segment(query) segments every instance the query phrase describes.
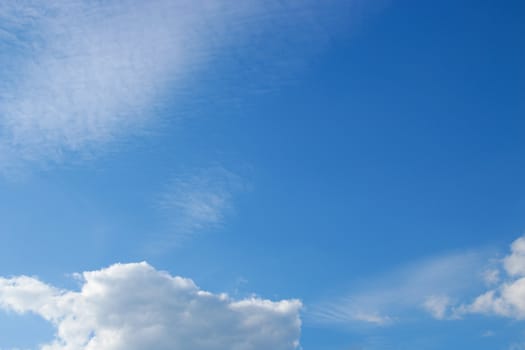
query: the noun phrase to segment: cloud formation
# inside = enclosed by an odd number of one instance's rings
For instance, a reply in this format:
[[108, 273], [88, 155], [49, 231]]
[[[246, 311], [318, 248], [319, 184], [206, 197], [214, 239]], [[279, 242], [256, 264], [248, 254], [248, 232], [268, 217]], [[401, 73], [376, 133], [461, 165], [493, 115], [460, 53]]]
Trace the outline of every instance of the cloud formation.
[[20, 313], [31, 312], [41, 316], [56, 327], [55, 339], [51, 343], [40, 346], [42, 350], [148, 350], [153, 349], [190, 350], [290, 350], [298, 348], [301, 324], [300, 315], [301, 303], [297, 300], [284, 300], [275, 302], [256, 298], [233, 300], [224, 294], [214, 294], [199, 289], [191, 279], [172, 276], [143, 263], [117, 264], [101, 270], [85, 272], [81, 275], [82, 285], [80, 291], [67, 291], [48, 285], [33, 277], [22, 276], [10, 278], [0, 278], [0, 307]]
[[194, 172], [180, 175], [173, 178], [158, 199], [158, 204], [162, 213], [168, 222], [170, 232], [167, 237], [163, 237], [162, 242], [165, 247], [191, 236], [201, 231], [216, 228], [222, 225], [227, 215], [233, 211], [233, 195], [245, 187], [243, 180], [237, 175], [220, 166], [208, 167]]
[[[525, 320], [525, 236], [516, 239], [511, 245], [510, 253], [501, 259], [490, 258], [482, 252], [450, 255], [417, 263], [372, 281], [370, 286], [361, 291], [318, 304], [310, 313], [309, 317], [316, 322], [334, 324], [349, 324], [361, 322], [377, 325], [389, 325], [408, 312], [425, 311], [437, 320], [461, 319], [470, 314], [480, 314], [500, 316], [518, 320]], [[479, 294], [483, 288], [489, 289]]]
[[512, 243], [510, 253], [501, 261], [503, 278], [501, 282], [491, 289], [480, 295], [470, 304], [459, 306], [457, 312], [461, 314], [476, 313], [497, 315], [521, 320], [525, 319], [525, 237], [520, 237]]
[[[182, 88], [184, 79], [213, 56], [213, 52], [226, 44], [227, 40], [239, 39], [236, 33], [228, 33], [227, 24], [258, 13], [257, 2], [251, 1], [246, 4], [229, 5], [226, 1], [211, 1], [203, 0], [190, 2], [159, 0], [145, 2], [129, 0], [113, 3], [78, 0], [59, 0], [51, 2], [4, 2], [0, 7], [0, 45], [1, 49], [0, 62], [5, 68], [1, 69], [0, 98], [0, 128], [3, 144], [0, 148], [4, 158], [18, 158], [26, 160], [59, 159], [69, 152], [84, 152], [92, 150], [130, 132], [141, 132], [151, 119], [156, 117], [155, 108], [162, 106], [168, 87]], [[178, 94], [171, 90], [169, 96], [172, 100]]]
[[191, 39], [182, 35], [188, 20], [175, 21], [176, 25], [167, 25], [170, 18], [161, 14], [163, 10], [175, 11], [164, 1], [157, 1], [149, 8], [136, 3], [131, 6], [120, 6], [76, 0], [47, 3], [24, 2], [20, 4], [6, 3], [0, 11], [1, 20], [5, 24], [3, 45], [13, 47], [4, 53], [1, 61], [16, 60], [11, 72], [3, 71], [2, 97], [0, 113], [3, 138], [17, 156], [29, 160], [44, 158], [59, 159], [64, 152], [85, 150], [110, 141], [117, 136], [139, 126], [146, 121], [147, 108], [162, 92], [162, 88], [179, 74], [188, 51], [184, 49], [184, 42]]
[[483, 252], [467, 252], [447, 255], [418, 262], [390, 272], [367, 282], [365, 287], [356, 290], [343, 297], [337, 297], [332, 300], [321, 302], [313, 308], [308, 316], [314, 322], [324, 324], [336, 324], [351, 325], [357, 323], [365, 323], [381, 326], [392, 324], [401, 319], [411, 312], [425, 312], [438, 319], [456, 318], [450, 307], [469, 291], [482, 283], [483, 275], [487, 264]]
[[[349, 13], [351, 9], [341, 1], [328, 1], [321, 4], [312, 0], [261, 1], [257, 0], [238, 1], [212, 0], [181, 1], [161, 0], [142, 1], [128, 0], [112, 2], [77, 0], [59, 0], [50, 2], [26, 1], [7, 1], [0, 4], [0, 163], [4, 169], [16, 161], [45, 163], [59, 161], [71, 154], [93, 153], [103, 146], [124, 136], [147, 132], [169, 100], [171, 114], [177, 114], [172, 107], [180, 96], [186, 95], [188, 86], [195, 81], [195, 74], [222, 53], [246, 50], [259, 60], [248, 64], [253, 71], [265, 61], [278, 65], [285, 52], [294, 50], [291, 44], [303, 41], [314, 47], [322, 27], [333, 22], [335, 14]], [[271, 42], [277, 55], [272, 58], [272, 48], [263, 46]]]

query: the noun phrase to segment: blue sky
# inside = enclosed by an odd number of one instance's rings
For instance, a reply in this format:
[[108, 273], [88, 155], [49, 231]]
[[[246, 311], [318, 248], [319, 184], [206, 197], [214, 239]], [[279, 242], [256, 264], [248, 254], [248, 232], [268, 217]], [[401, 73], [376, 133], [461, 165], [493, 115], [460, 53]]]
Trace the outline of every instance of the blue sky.
[[525, 5], [518, 1], [326, 1], [302, 0], [229, 2], [221, 0], [177, 1], [117, 1], [58, 0], [50, 4], [37, 1], [5, 1], [0, 7], [0, 349], [87, 350], [95, 349], [274, 350], [492, 349], [525, 350], [525, 190], [524, 131], [525, 51]]

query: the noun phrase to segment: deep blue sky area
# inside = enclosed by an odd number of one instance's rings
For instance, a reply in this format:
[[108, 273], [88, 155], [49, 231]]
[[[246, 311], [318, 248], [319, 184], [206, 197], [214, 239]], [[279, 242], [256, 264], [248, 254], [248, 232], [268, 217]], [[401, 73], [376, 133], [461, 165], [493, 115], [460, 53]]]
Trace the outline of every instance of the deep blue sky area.
[[[71, 274], [104, 269], [116, 263], [148, 262], [155, 269], [190, 278], [203, 290], [230, 295], [231, 299], [301, 300], [300, 349], [347, 350], [475, 349], [514, 350], [525, 349], [525, 248], [518, 246], [525, 227], [525, 3], [518, 1], [327, 1], [250, 1], [238, 8], [221, 0], [185, 5], [158, 0], [145, 5], [133, 0], [95, 5], [82, 1], [59, 1], [54, 5], [28, 3], [0, 5], [0, 181], [0, 308], [0, 349], [41, 349], [118, 350], [127, 343], [97, 343], [109, 326], [98, 319], [83, 321], [91, 335], [57, 333], [73, 311], [57, 306], [62, 316], [27, 302], [9, 283], [22, 274], [63, 290], [79, 292], [83, 282]], [[164, 339], [186, 350], [232, 349], [234, 345], [192, 345], [182, 332]], [[242, 345], [239, 350], [292, 349], [292, 343], [272, 337], [273, 345]], [[150, 349], [149, 340], [133, 340], [137, 350]], [[486, 304], [475, 303], [486, 292], [494, 296]], [[160, 321], [185, 322], [172, 313]], [[110, 329], [117, 333], [134, 327], [131, 323]], [[223, 326], [205, 333], [221, 334]], [[208, 306], [207, 321], [215, 311]]]

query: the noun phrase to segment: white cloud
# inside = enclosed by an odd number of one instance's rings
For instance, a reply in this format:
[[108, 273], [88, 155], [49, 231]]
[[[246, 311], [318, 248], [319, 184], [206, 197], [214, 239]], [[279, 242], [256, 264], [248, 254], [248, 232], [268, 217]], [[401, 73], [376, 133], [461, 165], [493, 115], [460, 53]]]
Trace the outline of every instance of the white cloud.
[[426, 298], [423, 304], [424, 308], [436, 319], [442, 319], [446, 318], [451, 304], [450, 298], [446, 296], [438, 296], [434, 295]]
[[525, 277], [525, 237], [521, 237], [513, 242], [511, 246], [511, 254], [506, 257], [503, 262], [505, 270], [510, 276], [521, 277]]
[[459, 306], [457, 313], [462, 314], [474, 313], [493, 314], [518, 319], [525, 319], [525, 237], [520, 237], [512, 243], [510, 254], [505, 257], [502, 261], [503, 270], [506, 275], [500, 284], [480, 295], [470, 304]]
[[212, 56], [213, 46], [206, 37], [213, 33], [219, 47], [225, 38], [225, 24], [241, 16], [249, 15], [254, 8], [246, 5], [227, 6], [226, 2], [199, 1], [189, 2], [158, 0], [140, 2], [128, 0], [116, 3], [96, 2], [80, 0], [62, 0], [46, 3], [25, 2], [23, 6], [16, 2], [5, 2], [0, 8], [0, 20], [3, 24], [0, 39], [3, 45], [11, 47], [0, 58], [0, 62], [14, 61], [9, 68], [2, 71], [0, 119], [5, 158], [21, 158], [25, 160], [60, 159], [68, 152], [89, 151], [130, 132], [139, 132], [155, 114], [155, 105], [161, 104], [167, 88], [173, 85], [180, 87], [185, 76]]
[[[247, 63], [254, 70], [261, 69], [260, 62], [275, 62], [286, 59], [283, 52], [294, 49], [289, 43], [304, 41], [315, 47], [321, 33], [335, 22], [334, 17], [346, 17], [345, 13], [361, 13], [353, 1], [329, 1], [321, 3], [311, 0], [259, 1], [196, 0], [192, 1], [151, 0], [147, 1], [126, 0], [115, 2], [76, 0], [46, 1], [5, 1], [0, 4], [0, 157], [2, 169], [17, 161], [46, 163], [61, 160], [72, 152], [76, 155], [100, 150], [101, 146], [127, 135], [146, 132], [159, 109], [165, 107], [168, 100], [172, 107], [177, 97], [187, 94], [190, 79], [195, 82], [195, 73], [221, 53], [242, 50], [252, 51], [260, 61]], [[276, 53], [273, 57], [271, 47], [258, 47], [263, 42], [272, 43]]]
[[[16, 49], [1, 59], [17, 61], [11, 71], [2, 70], [3, 82], [1, 89], [2, 101], [0, 111], [2, 136], [10, 151], [27, 160], [44, 158], [59, 159], [64, 152], [88, 150], [142, 125], [148, 118], [147, 109], [159, 98], [169, 81], [180, 77], [196, 45], [187, 46], [198, 37], [189, 35], [192, 26], [197, 26], [194, 13], [198, 8], [179, 9], [167, 1], [154, 1], [151, 6], [130, 1], [124, 2], [129, 6], [113, 5], [78, 0], [74, 1], [58, 1], [46, 4], [30, 2], [23, 5], [7, 2], [1, 7], [0, 18], [7, 28], [3, 30], [14, 37], [3, 39]], [[175, 22], [172, 15], [179, 15]]]
[[336, 301], [324, 302], [319, 305], [313, 307], [309, 312], [308, 317], [312, 322], [324, 324], [350, 324], [360, 322], [380, 326], [388, 325], [393, 321], [390, 316], [382, 314], [369, 306], [361, 305], [357, 302], [349, 299], [337, 299]]
[[169, 245], [202, 231], [219, 227], [224, 221], [226, 216], [233, 211], [233, 195], [244, 188], [243, 180], [237, 175], [219, 166], [199, 170], [192, 173], [182, 174], [172, 179], [159, 199], [158, 204], [163, 214], [168, 221], [170, 233], [162, 242], [165, 247]]
[[[440, 320], [460, 319], [470, 314], [480, 314], [501, 316], [519, 320], [525, 320], [525, 236], [519, 238], [512, 243], [510, 253], [502, 259], [495, 259], [482, 252], [451, 255], [416, 263], [373, 280], [367, 286], [344, 297], [334, 298], [328, 302], [319, 303], [307, 316], [314, 322], [348, 324], [363, 322], [378, 325], [387, 325], [401, 319], [409, 312], [424, 310], [434, 318]], [[479, 291], [488, 286], [488, 290], [479, 295]], [[474, 300], [465, 304], [464, 300]], [[478, 295], [474, 299], [471, 295]], [[492, 333], [485, 333], [486, 337]]]
[[143, 1], [125, 0], [117, 3], [97, 2], [82, 0], [60, 0], [51, 2], [3, 2], [0, 6], [0, 42], [1, 52], [0, 57], [2, 81], [0, 85], [0, 128], [2, 160], [58, 161], [68, 153], [90, 152], [124, 135], [144, 132], [158, 113], [153, 112], [169, 97], [171, 103], [187, 87], [186, 78], [190, 76], [229, 43], [241, 40], [242, 36], [236, 25], [244, 22], [247, 31], [263, 24], [262, 17], [268, 8], [261, 2], [252, 0], [234, 4], [227, 1], [198, 0], [190, 2], [161, 0]]
[[117, 264], [104, 269], [83, 273], [83, 284], [80, 291], [67, 291], [46, 284], [33, 277], [0, 278], [0, 306], [20, 313], [29, 312], [36, 313], [56, 326], [56, 337], [51, 343], [40, 346], [42, 350], [148, 350], [152, 349], [189, 350], [285, 350], [298, 348], [301, 324], [300, 315], [301, 303], [296, 300], [284, 300], [275, 302], [256, 298], [235, 301], [224, 294], [214, 294], [199, 289], [192, 280], [173, 276], [155, 269], [146, 263]]
[[490, 268], [483, 272], [483, 278], [486, 284], [489, 285], [493, 285], [497, 284], [500, 280], [500, 272], [498, 269], [494, 268]]
[[313, 308], [308, 315], [310, 320], [317, 323], [339, 324], [368, 323], [378, 325], [388, 325], [398, 321], [411, 312], [427, 312], [433, 317], [438, 319], [455, 318], [452, 301], [463, 295], [473, 287], [482, 283], [482, 273], [486, 268], [484, 253], [480, 252], [466, 252], [468, 253], [453, 254], [417, 262], [403, 268], [398, 269], [368, 281], [366, 286], [349, 293], [343, 297], [335, 297], [330, 301], [321, 302]]

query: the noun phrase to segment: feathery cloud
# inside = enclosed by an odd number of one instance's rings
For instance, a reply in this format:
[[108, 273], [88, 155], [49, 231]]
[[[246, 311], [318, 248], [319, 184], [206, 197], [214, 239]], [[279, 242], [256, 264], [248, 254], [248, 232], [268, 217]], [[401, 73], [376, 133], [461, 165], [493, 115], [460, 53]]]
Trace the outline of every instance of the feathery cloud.
[[59, 162], [72, 155], [93, 154], [108, 144], [124, 137], [148, 132], [169, 101], [171, 114], [177, 115], [177, 110], [172, 107], [196, 79], [196, 73], [222, 53], [244, 51], [256, 53], [257, 60], [250, 69], [258, 70], [263, 61], [278, 65], [294, 47], [289, 43], [308, 42], [310, 47], [316, 47], [322, 37], [334, 31], [324, 29], [336, 23], [335, 18], [360, 13], [360, 1], [326, 1], [321, 4], [312, 0], [261, 1], [257, 0], [238, 1], [212, 0], [181, 1], [159, 0], [144, 1], [128, 0], [113, 2], [78, 0], [58, 0], [50, 2], [28, 1], [9, 1], [0, 3], [0, 166], [4, 170], [16, 163], [42, 163]]
[[481, 252], [467, 252], [447, 255], [418, 262], [405, 267], [395, 270], [368, 282], [368, 286], [342, 297], [337, 297], [330, 301], [321, 302], [313, 308], [308, 316], [313, 322], [324, 324], [338, 324], [349, 325], [357, 323], [367, 323], [381, 326], [391, 324], [399, 320], [408, 313], [425, 311], [438, 320], [456, 317], [452, 310], [453, 302], [478, 285], [482, 285], [483, 273], [487, 267], [485, 254]]
[[220, 227], [228, 214], [234, 211], [233, 199], [234, 195], [245, 187], [243, 180], [237, 175], [220, 166], [214, 166], [174, 177], [167, 186], [164, 192], [158, 197], [158, 205], [169, 226], [169, 233], [160, 240], [165, 247], [195, 235], [199, 232]]

